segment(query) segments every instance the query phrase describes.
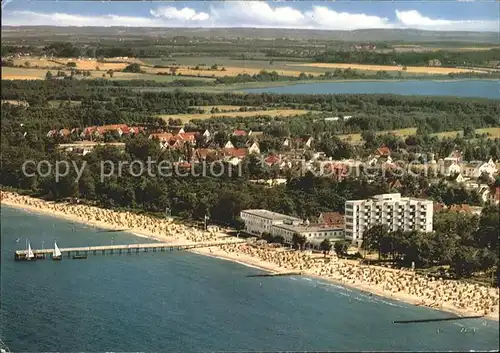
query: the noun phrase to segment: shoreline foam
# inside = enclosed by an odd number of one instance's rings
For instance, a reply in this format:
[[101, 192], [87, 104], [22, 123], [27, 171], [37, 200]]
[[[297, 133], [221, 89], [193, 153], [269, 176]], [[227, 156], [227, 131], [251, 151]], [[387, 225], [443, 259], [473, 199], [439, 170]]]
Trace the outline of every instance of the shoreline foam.
[[[383, 268], [374, 266], [360, 265], [354, 261], [338, 259], [334, 257], [327, 257], [332, 263], [326, 263], [322, 255], [318, 256], [282, 249], [260, 248], [245, 244], [219, 246], [218, 247], [193, 249], [189, 251], [204, 256], [208, 256], [238, 263], [242, 265], [274, 273], [289, 271], [300, 271], [306, 276], [347, 288], [355, 289], [381, 297], [414, 305], [426, 306], [438, 310], [461, 315], [485, 314], [465, 307], [460, 308], [441, 298], [432, 300], [405, 292], [405, 287], [393, 293], [394, 287], [389, 292], [383, 276], [380, 284], [370, 283], [370, 275], [380, 276], [378, 271], [384, 275], [414, 278], [418, 276], [410, 271]], [[115, 230], [124, 228], [123, 224], [139, 224], [139, 227], [128, 227], [123, 231], [139, 237], [147, 238], [162, 242], [173, 243], [185, 241], [203, 241], [223, 236], [227, 237], [227, 234], [212, 232], [203, 232], [194, 228], [167, 220], [153, 218], [128, 212], [120, 212], [84, 205], [73, 205], [66, 203], [54, 203], [12, 193], [2, 191], [1, 204], [42, 215], [47, 215], [98, 228]], [[485, 318], [498, 321], [498, 289], [477, 286], [473, 288], [478, 288], [492, 300], [497, 304], [490, 306]], [[471, 287], [471, 285], [455, 281], [453, 285]], [[331, 265], [330, 273], [324, 273], [327, 264]], [[436, 288], [443, 282], [433, 281]], [[458, 302], [461, 298], [455, 297], [453, 301]], [[475, 295], [467, 290], [466, 295]], [[428, 286], [432, 284], [422, 281]], [[274, 264], [271, 260], [278, 260]], [[430, 289], [424, 286], [424, 290]], [[261, 256], [252, 256], [256, 254]]]

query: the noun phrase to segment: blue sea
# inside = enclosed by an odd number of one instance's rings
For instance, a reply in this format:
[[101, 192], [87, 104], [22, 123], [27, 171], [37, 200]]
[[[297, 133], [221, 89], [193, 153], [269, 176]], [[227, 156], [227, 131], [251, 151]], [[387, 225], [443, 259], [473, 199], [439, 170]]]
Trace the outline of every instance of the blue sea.
[[470, 80], [442, 81], [420, 80], [408, 80], [400, 81], [380, 80], [378, 81], [354, 81], [311, 83], [304, 83], [287, 86], [250, 89], [245, 89], [244, 92], [251, 93], [269, 93], [292, 94], [387, 94], [410, 95], [441, 96], [470, 97], [477, 97], [495, 99], [500, 99], [500, 81], [496, 80]]
[[147, 242], [151, 241], [125, 233], [112, 233], [49, 217], [2, 206], [1, 219], [1, 289], [0, 336], [12, 352], [77, 351], [170, 351], [309, 351], [313, 350], [332, 351], [444, 351], [494, 350], [499, 348], [498, 322], [481, 319], [413, 324], [393, 324], [392, 320], [401, 320], [446, 317], [450, 314], [385, 299], [314, 279], [300, 277], [248, 278], [259, 270], [230, 262], [184, 252], [153, 252], [128, 255], [91, 255], [85, 260], [14, 262], [14, 249], [25, 249], [26, 237], [33, 248], [50, 247], [55, 240], [60, 247]]

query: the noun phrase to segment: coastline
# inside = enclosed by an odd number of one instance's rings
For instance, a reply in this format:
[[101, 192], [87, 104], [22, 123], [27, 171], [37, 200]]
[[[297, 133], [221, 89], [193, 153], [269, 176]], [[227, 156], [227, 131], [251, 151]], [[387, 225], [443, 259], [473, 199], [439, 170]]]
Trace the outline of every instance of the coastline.
[[[363, 278], [354, 277], [345, 278], [345, 273], [323, 273], [323, 256], [309, 256], [300, 252], [282, 250], [282, 255], [275, 249], [256, 249], [247, 245], [241, 245], [245, 248], [225, 245], [220, 247], [202, 248], [189, 250], [193, 253], [234, 262], [247, 266], [274, 273], [293, 271], [300, 271], [306, 276], [331, 283], [373, 294], [385, 298], [410, 304], [430, 307], [434, 309], [459, 315], [477, 315], [478, 311], [457, 307], [443, 300], [435, 300], [440, 304], [432, 307], [433, 302], [425, 300], [421, 297], [400, 291], [394, 293], [384, 290], [383, 286], [363, 282]], [[2, 192], [1, 204], [7, 206], [38, 214], [54, 217], [98, 228], [115, 230], [120, 229], [135, 236], [152, 239], [157, 241], [172, 243], [189, 240], [199, 241], [228, 235], [223, 233], [216, 233], [206, 234], [181, 224], [177, 224], [164, 220], [154, 219], [150, 224], [145, 216], [134, 215], [127, 212], [117, 212], [98, 208], [92, 206], [49, 203], [41, 200], [18, 195], [14, 193]], [[149, 227], [124, 228], [106, 221], [110, 214], [124, 218], [131, 217], [135, 222], [135, 217], [139, 217], [153, 226]], [[365, 265], [362, 266], [351, 260], [343, 260], [330, 257], [329, 260], [339, 264], [342, 269], [351, 267], [359, 272], [376, 272], [383, 268]], [[87, 207], [86, 214], [97, 212], [96, 220], [71, 214], [69, 210], [79, 210]], [[273, 263], [270, 259], [277, 254], [290, 258], [291, 262]], [[409, 276], [416, 276], [409, 271], [384, 269], [382, 270], [392, 272], [397, 277], [402, 275]], [[498, 304], [495, 309], [485, 315], [485, 318], [498, 321]], [[314, 264], [302, 269], [304, 261]], [[161, 229], [161, 234], [152, 230]], [[498, 289], [494, 295], [498, 299]], [[263, 256], [252, 256], [256, 253]], [[105, 212], [104, 216], [98, 212]], [[160, 224], [159, 228], [156, 223]]]

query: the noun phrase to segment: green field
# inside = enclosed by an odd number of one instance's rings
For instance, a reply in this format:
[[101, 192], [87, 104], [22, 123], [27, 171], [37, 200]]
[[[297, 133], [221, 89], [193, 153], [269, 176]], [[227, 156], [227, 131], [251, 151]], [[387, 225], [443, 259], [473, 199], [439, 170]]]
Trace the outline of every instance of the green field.
[[[417, 128], [407, 128], [403, 129], [381, 131], [375, 132], [379, 135], [386, 134], [394, 134], [401, 137], [405, 137], [415, 135], [417, 131]], [[493, 128], [486, 128], [476, 129], [475, 132], [477, 134], [488, 134], [490, 138], [500, 138], [500, 127], [495, 127]], [[346, 134], [337, 136], [342, 140], [347, 141], [354, 145], [363, 143], [363, 138], [362, 140], [361, 134]], [[462, 129], [457, 131], [449, 131], [431, 134], [431, 136], [435, 136], [439, 138], [453, 138], [458, 135], [462, 137], [463, 133]]]

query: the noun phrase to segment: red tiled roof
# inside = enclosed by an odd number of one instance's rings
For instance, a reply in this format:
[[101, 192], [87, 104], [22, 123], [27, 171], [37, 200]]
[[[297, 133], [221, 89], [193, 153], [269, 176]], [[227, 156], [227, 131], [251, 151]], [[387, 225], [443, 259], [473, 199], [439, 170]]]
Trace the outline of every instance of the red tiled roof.
[[336, 173], [334, 174], [343, 175], [347, 175], [349, 171], [349, 167], [347, 164], [343, 163], [335, 162], [330, 162], [332, 163], [327, 163], [323, 165], [323, 170], [326, 171], [331, 171]]
[[71, 134], [71, 131], [67, 129], [61, 129], [59, 132], [59, 134], [63, 136], [67, 136]]
[[460, 204], [456, 205], [451, 205], [449, 208], [450, 212], [451, 211], [462, 213], [462, 212], [467, 213], [472, 213], [472, 210], [470, 206], [466, 204]]
[[320, 218], [324, 219], [323, 220], [323, 224], [330, 225], [340, 225], [344, 224], [344, 216], [341, 214], [337, 212], [324, 212], [320, 214]]
[[244, 148], [227, 148], [223, 149], [224, 156], [229, 156], [239, 158], [243, 158], [247, 156], [248, 152], [248, 150]]
[[389, 184], [390, 189], [391, 188], [401, 188], [402, 186], [401, 182], [398, 180], [396, 180], [392, 182]]
[[150, 135], [150, 138], [155, 138], [160, 139], [158, 140], [165, 142], [163, 141], [168, 141], [173, 138], [173, 134], [169, 133], [154, 133]]
[[272, 165], [280, 162], [281, 160], [282, 159], [278, 156], [274, 155], [270, 155], [264, 159], [265, 163], [269, 165]]
[[217, 151], [212, 149], [206, 148], [200, 148], [195, 150], [195, 153], [197, 157], [202, 159], [206, 159], [208, 155], [215, 154], [217, 154]]
[[198, 136], [198, 133], [194, 132], [191, 132], [187, 133], [181, 133], [177, 134], [181, 137], [182, 140], [191, 141], [195, 141], [196, 137], [197, 134]]
[[391, 151], [388, 147], [384, 146], [377, 149], [377, 154], [381, 156], [389, 156], [391, 153]]
[[247, 136], [247, 132], [243, 130], [234, 130], [233, 135], [234, 136]]
[[445, 209], [445, 205], [442, 203], [433, 203], [433, 210], [434, 212], [438, 212], [444, 209]]
[[496, 201], [500, 201], [500, 187], [496, 187], [493, 194], [494, 196], [494, 198]]

